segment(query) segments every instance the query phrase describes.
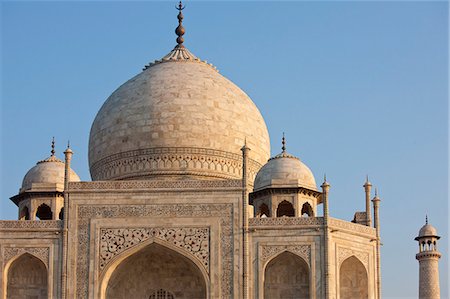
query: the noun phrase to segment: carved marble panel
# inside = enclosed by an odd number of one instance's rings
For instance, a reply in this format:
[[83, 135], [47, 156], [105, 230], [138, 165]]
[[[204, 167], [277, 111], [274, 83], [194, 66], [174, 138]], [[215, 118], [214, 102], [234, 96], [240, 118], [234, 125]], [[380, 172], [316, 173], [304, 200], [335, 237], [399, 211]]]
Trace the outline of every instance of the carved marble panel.
[[276, 256], [280, 253], [284, 251], [288, 251], [302, 257], [305, 262], [310, 266], [311, 260], [310, 262], [311, 252], [311, 245], [261, 245], [261, 252], [260, 256], [261, 264], [265, 264], [268, 260]]
[[121, 253], [141, 243], [153, 238], [159, 239], [171, 243], [196, 259], [198, 259], [209, 274], [209, 262], [210, 256], [209, 247], [209, 227], [194, 227], [166, 228], [156, 227], [154, 228], [125, 228], [115, 229], [111, 228], [101, 229], [100, 234], [100, 260], [99, 267], [102, 271], [110, 260]]
[[351, 256], [354, 256], [360, 260], [366, 268], [367, 269], [368, 269], [369, 261], [369, 255], [367, 252], [363, 252], [343, 247], [338, 247], [338, 265], [340, 266], [344, 260], [345, 260]]
[[48, 269], [49, 263], [49, 248], [47, 247], [6, 247], [5, 249], [4, 247], [3, 263], [4, 265], [8, 263], [11, 259], [22, 254], [27, 253], [32, 255], [40, 259], [46, 266]]

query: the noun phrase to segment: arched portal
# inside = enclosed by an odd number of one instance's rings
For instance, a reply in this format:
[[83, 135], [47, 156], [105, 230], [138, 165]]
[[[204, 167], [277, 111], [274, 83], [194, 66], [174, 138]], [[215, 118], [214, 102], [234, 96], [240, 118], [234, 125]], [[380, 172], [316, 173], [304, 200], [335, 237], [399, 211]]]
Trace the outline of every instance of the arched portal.
[[295, 215], [295, 210], [292, 204], [289, 202], [285, 200], [278, 205], [277, 210], [277, 217], [287, 216], [288, 217], [294, 217]]
[[45, 204], [41, 204], [38, 208], [36, 212], [36, 217], [40, 219], [41, 220], [52, 220], [53, 214], [50, 207], [49, 206]]
[[29, 254], [24, 254], [14, 261], [13, 261], [9, 268], [7, 276], [7, 299], [21, 299], [25, 298], [42, 299], [46, 299], [48, 294], [47, 269], [43, 262], [37, 258]]
[[311, 206], [308, 202], [307, 202], [303, 204], [301, 211], [301, 216], [313, 217], [314, 216], [314, 212]]
[[268, 263], [265, 270], [264, 279], [264, 299], [298, 299], [309, 298], [309, 271], [308, 266], [304, 260], [295, 254], [288, 252], [283, 252]]
[[267, 205], [263, 203], [263, 204], [260, 205], [258, 210], [257, 217], [264, 217], [263, 215], [265, 215], [265, 217], [269, 217], [271, 216], [270, 213], [270, 211]]
[[350, 299], [357, 298], [364, 299], [368, 298], [368, 279], [366, 270], [363, 264], [354, 256], [352, 256], [345, 260], [342, 264], [340, 268], [340, 299]]
[[158, 293], [178, 299], [206, 298], [206, 284], [200, 269], [191, 260], [169, 248], [156, 243], [152, 243], [124, 260], [117, 267], [112, 274], [108, 282], [106, 290], [106, 299], [141, 298], [161, 298], [153, 296]]

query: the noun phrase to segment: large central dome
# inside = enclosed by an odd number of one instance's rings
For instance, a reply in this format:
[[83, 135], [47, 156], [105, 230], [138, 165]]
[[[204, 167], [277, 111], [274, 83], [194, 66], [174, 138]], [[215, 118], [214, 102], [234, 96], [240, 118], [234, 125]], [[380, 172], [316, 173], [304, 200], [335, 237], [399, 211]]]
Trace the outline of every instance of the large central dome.
[[92, 180], [144, 179], [223, 178], [240, 178], [242, 170], [241, 148], [245, 141], [250, 149], [250, 173], [254, 175], [270, 156], [270, 142], [266, 125], [258, 109], [252, 101], [240, 88], [224, 77], [211, 65], [198, 59], [179, 43], [167, 56], [149, 65], [142, 72], [119, 87], [105, 102], [98, 113], [91, 128], [89, 144], [89, 161]]

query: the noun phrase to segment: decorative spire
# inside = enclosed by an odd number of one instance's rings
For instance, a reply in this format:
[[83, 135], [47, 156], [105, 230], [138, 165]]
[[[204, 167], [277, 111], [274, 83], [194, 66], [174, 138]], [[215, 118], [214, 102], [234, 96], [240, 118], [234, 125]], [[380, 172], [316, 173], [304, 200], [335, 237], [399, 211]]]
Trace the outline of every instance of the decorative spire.
[[321, 186], [323, 188], [325, 189], [323, 190], [328, 190], [330, 186], [330, 185], [327, 181], [326, 174], [324, 174], [324, 180]]
[[376, 187], [375, 190], [375, 198], [378, 198], [378, 192]]
[[428, 216], [426, 214], [426, 225], [428, 225]]
[[182, 21], [184, 17], [182, 13], [182, 10], [186, 7], [184, 6], [183, 5], [181, 1], [180, 1], [177, 7], [177, 9], [179, 12], [177, 17], [179, 22], [179, 24], [175, 31], [175, 32], [177, 35], [178, 36], [176, 40], [178, 45], [176, 46], [179, 47], [185, 47], [183, 46], [184, 38], [182, 37], [185, 33], [185, 30], [183, 26], [182, 25]]
[[285, 153], [286, 151], [286, 145], [285, 134], [283, 131], [282, 142], [282, 152]]
[[67, 153], [71, 154], [73, 153], [73, 152], [70, 147], [70, 142], [68, 139], [67, 147], [64, 153], [65, 154], [69, 154]]
[[53, 136], [51, 146], [51, 156], [54, 156], [55, 154], [55, 139]]

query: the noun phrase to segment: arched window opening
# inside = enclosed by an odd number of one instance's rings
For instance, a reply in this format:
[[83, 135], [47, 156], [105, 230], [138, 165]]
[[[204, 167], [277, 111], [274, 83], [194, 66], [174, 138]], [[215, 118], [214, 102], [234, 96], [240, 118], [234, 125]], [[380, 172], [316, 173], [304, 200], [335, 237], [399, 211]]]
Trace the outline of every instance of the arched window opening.
[[59, 218], [61, 220], [63, 220], [64, 216], [64, 207], [62, 207], [60, 211], [58, 219]]
[[153, 292], [152, 293], [149, 297], [149, 299], [173, 299], [175, 298], [173, 294], [163, 289], [160, 289]]
[[267, 205], [263, 203], [263, 204], [260, 205], [259, 208], [257, 215], [257, 217], [261, 217], [263, 218], [270, 217], [270, 213], [269, 209]]
[[314, 217], [314, 213], [312, 208], [310, 204], [306, 202], [307, 203], [304, 203], [302, 207], [301, 214], [304, 217]]
[[30, 220], [30, 215], [28, 207], [24, 206], [20, 212], [19, 216], [19, 220]]
[[105, 299], [140, 298], [163, 299], [184, 299], [197, 298], [202, 299], [207, 297], [206, 281], [200, 269], [195, 263], [185, 256], [167, 247], [156, 243], [152, 243], [126, 258], [114, 269], [107, 283]]
[[29, 254], [23, 254], [11, 264], [8, 272], [7, 281], [7, 291], [6, 298], [9, 299], [25, 298], [42, 299], [46, 299], [48, 291], [47, 286], [47, 269], [43, 262], [37, 258]]
[[368, 299], [368, 279], [366, 270], [364, 266], [356, 257], [352, 256], [344, 261], [341, 266], [339, 275], [340, 287], [340, 299], [352, 299], [356, 298], [363, 299]]
[[278, 206], [277, 211], [277, 217], [281, 217], [285, 216], [290, 217], [294, 217], [295, 215], [295, 210], [293, 206], [290, 202], [286, 201], [282, 201]]
[[309, 298], [309, 271], [308, 266], [305, 261], [296, 255], [289, 252], [283, 252], [268, 263], [265, 270], [264, 277], [264, 298], [269, 299], [298, 298], [298, 299]]
[[38, 220], [52, 220], [53, 214], [50, 207], [48, 206], [49, 205], [43, 204], [39, 206], [36, 213], [36, 217], [40, 219]]

